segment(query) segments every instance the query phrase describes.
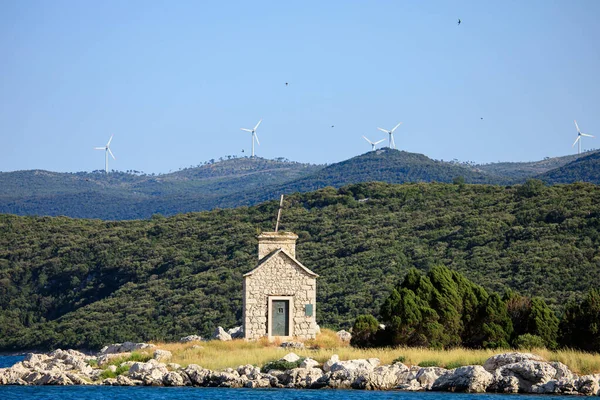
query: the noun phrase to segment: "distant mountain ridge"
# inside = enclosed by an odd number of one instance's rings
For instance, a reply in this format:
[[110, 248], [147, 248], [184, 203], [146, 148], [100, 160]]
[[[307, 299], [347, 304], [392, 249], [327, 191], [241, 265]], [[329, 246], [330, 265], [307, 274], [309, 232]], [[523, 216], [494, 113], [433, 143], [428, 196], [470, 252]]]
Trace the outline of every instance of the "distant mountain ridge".
[[311, 191], [330, 186], [338, 188], [350, 184], [377, 181], [389, 183], [428, 182], [463, 182], [469, 184], [494, 184], [507, 185], [524, 182], [527, 178], [538, 178], [549, 184], [582, 181], [600, 184], [600, 166], [597, 162], [600, 152], [594, 152], [547, 159], [535, 162], [470, 165], [433, 160], [421, 154], [384, 148], [373, 151], [327, 166], [258, 158], [234, 158], [162, 175], [143, 175], [119, 172], [71, 173], [59, 173], [37, 170], [0, 173], [0, 213], [27, 215], [67, 216], [77, 218], [95, 218], [111, 220], [146, 219], [155, 214], [172, 215], [179, 213], [253, 205], [286, 194]]

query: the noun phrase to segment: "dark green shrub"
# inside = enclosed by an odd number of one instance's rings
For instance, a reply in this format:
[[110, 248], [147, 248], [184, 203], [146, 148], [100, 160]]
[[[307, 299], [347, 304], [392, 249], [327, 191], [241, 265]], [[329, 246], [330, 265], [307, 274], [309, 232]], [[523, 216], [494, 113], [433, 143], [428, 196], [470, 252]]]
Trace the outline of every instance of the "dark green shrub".
[[406, 357], [402, 355], [399, 356], [392, 361], [392, 365], [394, 363], [404, 363], [406, 361]]
[[298, 368], [304, 359], [305, 358], [301, 358], [294, 362], [290, 362], [283, 360], [278, 360], [269, 362], [262, 367], [261, 372], [266, 373], [271, 370], [277, 370], [284, 371], [289, 370], [294, 368]]
[[361, 315], [357, 317], [352, 328], [352, 335], [350, 344], [355, 347], [373, 347], [376, 343], [376, 334], [379, 328], [379, 322], [371, 315]]
[[521, 349], [530, 350], [534, 348], [544, 348], [545, 344], [544, 340], [539, 336], [526, 333], [528, 334], [519, 335], [515, 341], [515, 347]]

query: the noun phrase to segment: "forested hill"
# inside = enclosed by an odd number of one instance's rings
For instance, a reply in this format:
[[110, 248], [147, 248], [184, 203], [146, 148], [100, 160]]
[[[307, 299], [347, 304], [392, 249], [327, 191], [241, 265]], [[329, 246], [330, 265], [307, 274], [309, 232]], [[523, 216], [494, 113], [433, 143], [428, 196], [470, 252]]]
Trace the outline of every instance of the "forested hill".
[[[524, 181], [525, 179], [534, 177], [564, 166], [572, 162], [593, 152], [586, 152], [586, 153], [555, 157], [547, 157], [540, 161], [522, 162], [500, 162], [487, 164], [475, 165], [478, 170], [495, 175]], [[574, 176], [574, 179], [567, 183], [572, 183], [581, 180]]]
[[589, 182], [597, 184], [600, 184], [600, 151], [589, 154], [586, 154], [579, 158], [561, 167], [549, 171], [543, 174], [538, 175], [537, 177], [545, 182], [553, 184], [562, 183], [568, 183], [576, 181]]
[[384, 148], [366, 153], [338, 163], [323, 166], [257, 158], [241, 158], [209, 163], [201, 166], [159, 176], [117, 172], [106, 174], [102, 172], [69, 174], [44, 171], [20, 171], [0, 174], [0, 214], [66, 216], [78, 218], [96, 218], [109, 220], [148, 219], [154, 214], [171, 215], [188, 212], [253, 205], [276, 198], [281, 194], [312, 191], [329, 186], [338, 188], [350, 184], [375, 181], [390, 183], [421, 182], [460, 182], [487, 184], [511, 184], [524, 182], [526, 178], [538, 176], [548, 183], [570, 183], [583, 180], [600, 185], [600, 166], [597, 161], [600, 153], [587, 153], [581, 157], [567, 156], [531, 163], [504, 163], [476, 166], [433, 160], [421, 154]]
[[322, 166], [278, 160], [270, 160], [259, 158], [238, 158], [215, 162], [163, 175], [150, 175], [134, 173], [112, 172], [106, 175], [102, 170], [91, 173], [58, 173], [37, 170], [0, 173], [0, 212], [24, 215], [68, 216], [78, 218], [95, 218], [115, 220], [149, 218], [154, 214], [172, 215], [176, 213], [207, 210], [220, 206], [221, 198], [230, 194], [256, 190], [266, 185], [275, 185], [297, 179], [322, 168]]
[[[424, 270], [441, 263], [492, 291], [502, 293], [507, 286], [527, 295], [543, 296], [559, 313], [564, 302], [600, 285], [600, 192], [594, 184], [545, 186], [539, 181], [530, 181], [524, 185], [504, 186], [426, 183], [400, 185], [377, 183], [351, 185], [338, 190], [332, 188], [286, 197], [282, 228], [298, 233], [297, 259], [319, 274], [316, 313], [319, 325], [334, 328], [349, 327], [358, 314], [377, 314], [383, 300], [411, 266]], [[256, 265], [256, 233], [272, 229], [278, 205], [276, 200], [260, 205], [136, 221], [109, 222], [63, 218], [0, 215], [0, 349], [67, 347], [97, 348], [107, 343], [128, 340], [173, 340], [193, 332], [208, 335], [216, 325], [230, 327], [241, 324], [242, 275]]]

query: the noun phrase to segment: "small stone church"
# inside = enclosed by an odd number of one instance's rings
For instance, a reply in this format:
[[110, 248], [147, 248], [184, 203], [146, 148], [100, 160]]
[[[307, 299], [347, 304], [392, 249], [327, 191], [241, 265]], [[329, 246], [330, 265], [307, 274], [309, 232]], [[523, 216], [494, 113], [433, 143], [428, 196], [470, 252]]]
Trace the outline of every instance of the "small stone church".
[[243, 290], [243, 327], [245, 339], [256, 339], [267, 336], [271, 340], [275, 338], [289, 339], [293, 338], [306, 339], [315, 338], [317, 327], [315, 315], [316, 297], [316, 279], [318, 275], [308, 269], [295, 258], [295, 246], [298, 236], [290, 232], [264, 232], [258, 236], [258, 265], [251, 271], [244, 275]]

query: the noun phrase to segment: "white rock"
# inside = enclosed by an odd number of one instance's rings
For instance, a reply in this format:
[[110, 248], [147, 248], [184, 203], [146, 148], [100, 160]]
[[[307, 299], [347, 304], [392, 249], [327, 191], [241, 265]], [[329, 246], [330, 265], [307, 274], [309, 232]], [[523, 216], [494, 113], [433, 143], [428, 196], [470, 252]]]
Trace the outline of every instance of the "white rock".
[[232, 338], [222, 327], [218, 326], [213, 334], [212, 339], [223, 341], [228, 341], [232, 340]]
[[331, 368], [331, 366], [339, 362], [339, 357], [337, 354], [333, 354], [330, 359], [323, 364], [323, 371], [328, 372], [330, 372]]
[[167, 386], [184, 386], [185, 382], [182, 376], [178, 372], [172, 371], [173, 372], [168, 372], [163, 378], [163, 383]]
[[153, 358], [154, 359], [158, 361], [167, 361], [171, 359], [172, 358], [172, 354], [170, 351], [158, 349], [154, 351]]
[[156, 346], [152, 344], [142, 343], [124, 342], [123, 344], [119, 343], [106, 346], [100, 350], [100, 355], [106, 354], [125, 353], [129, 353], [138, 350], [155, 348]]
[[425, 390], [430, 390], [435, 382], [439, 377], [438, 373], [438, 369], [434, 367], [425, 367], [421, 368], [417, 374], [416, 379]]
[[300, 368], [314, 368], [319, 366], [318, 360], [317, 362], [316, 360], [309, 358], [305, 358], [300, 364]]
[[505, 365], [517, 363], [522, 361], [526, 361], [530, 360], [535, 361], [544, 361], [541, 357], [530, 353], [510, 352], [511, 353], [506, 353], [495, 355], [486, 360], [483, 366], [488, 372], [492, 372]]
[[463, 366], [447, 372], [436, 379], [430, 390], [439, 391], [465, 392], [470, 393], [484, 393], [493, 381], [493, 375], [485, 370], [482, 366], [476, 365], [478, 366]]
[[299, 356], [294, 353], [288, 353], [288, 354], [281, 358], [280, 360], [290, 362], [295, 362], [299, 360], [300, 358]]
[[190, 336], [182, 337], [180, 340], [180, 342], [184, 343], [196, 341], [201, 341], [203, 340], [201, 336], [197, 335], [188, 335]]
[[339, 330], [341, 331], [336, 332], [337, 336], [344, 342], [350, 342], [352, 335], [348, 332], [344, 330]]
[[244, 338], [244, 333], [243, 328], [242, 326], [238, 326], [230, 329], [226, 332], [232, 337], [230, 338], [235, 339]]

